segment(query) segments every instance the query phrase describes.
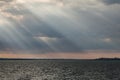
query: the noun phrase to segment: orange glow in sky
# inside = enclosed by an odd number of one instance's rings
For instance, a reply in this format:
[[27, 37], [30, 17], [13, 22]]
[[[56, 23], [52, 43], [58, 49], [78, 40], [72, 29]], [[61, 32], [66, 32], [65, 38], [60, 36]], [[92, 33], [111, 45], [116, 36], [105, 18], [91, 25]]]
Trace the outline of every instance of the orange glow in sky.
[[3, 54], [3, 51], [1, 55], [0, 53], [0, 58], [30, 58], [45, 59], [88, 59], [103, 58], [113, 58], [118, 57], [119, 58], [120, 57], [120, 53], [118, 52], [110, 52], [112, 53], [104, 52], [91, 52], [77, 53], [53, 53], [39, 54], [35, 54], [21, 53], [16, 54], [14, 53], [6, 53], [4, 52]]

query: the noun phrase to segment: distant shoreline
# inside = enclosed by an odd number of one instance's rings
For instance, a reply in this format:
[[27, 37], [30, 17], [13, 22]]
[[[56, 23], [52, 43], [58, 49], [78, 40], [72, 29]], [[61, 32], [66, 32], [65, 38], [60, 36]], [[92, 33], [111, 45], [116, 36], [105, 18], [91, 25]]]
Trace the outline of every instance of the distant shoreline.
[[58, 59], [60, 58], [56, 59], [48, 59], [44, 58], [46, 59], [41, 59], [40, 57], [40, 59], [28, 58], [0, 58], [0, 60], [95, 60], [93, 59]]
[[0, 60], [90, 60], [94, 61], [98, 60], [96, 61], [100, 60], [98, 61], [105, 60], [120, 60], [120, 58], [102, 58], [90, 59], [58, 59], [60, 58], [56, 59], [45, 59], [47, 58], [43, 59], [40, 59], [36, 58], [38, 59], [34, 58], [0, 58]]

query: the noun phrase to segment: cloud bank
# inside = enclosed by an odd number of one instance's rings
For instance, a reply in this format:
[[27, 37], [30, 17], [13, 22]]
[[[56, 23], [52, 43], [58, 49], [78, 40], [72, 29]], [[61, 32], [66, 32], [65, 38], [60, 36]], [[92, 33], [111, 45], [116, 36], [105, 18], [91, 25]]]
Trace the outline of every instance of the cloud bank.
[[120, 4], [120, 1], [118, 0], [102, 0], [104, 3], [109, 4]]

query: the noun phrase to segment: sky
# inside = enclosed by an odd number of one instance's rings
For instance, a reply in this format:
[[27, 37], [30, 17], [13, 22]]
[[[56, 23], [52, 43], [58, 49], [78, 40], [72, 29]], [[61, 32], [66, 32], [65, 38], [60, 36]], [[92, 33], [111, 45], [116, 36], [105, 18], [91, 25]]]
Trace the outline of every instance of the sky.
[[120, 0], [0, 0], [0, 57], [3, 58], [50, 58], [81, 59], [90, 59], [104, 57], [120, 57], [120, 13]]

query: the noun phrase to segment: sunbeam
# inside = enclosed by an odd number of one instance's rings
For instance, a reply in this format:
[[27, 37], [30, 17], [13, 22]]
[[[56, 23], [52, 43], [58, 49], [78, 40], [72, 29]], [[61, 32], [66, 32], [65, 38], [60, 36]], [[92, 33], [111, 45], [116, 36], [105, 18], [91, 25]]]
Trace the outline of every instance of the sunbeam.
[[108, 51], [119, 52], [120, 48], [120, 31], [119, 33], [120, 28], [119, 25], [120, 17], [119, 13], [120, 9], [119, 1], [118, 4], [116, 1], [110, 2], [106, 0], [107, 1], [91, 0], [78, 0], [74, 1], [70, 0], [0, 0], [0, 51], [5, 51], [15, 52], [13, 53], [17, 55], [17, 53], [23, 55], [19, 52], [24, 52], [22, 53], [28, 52], [34, 55], [40, 54], [41, 55], [52, 53], [55, 54], [59, 53], [63, 54], [67, 54], [66, 56], [68, 56], [68, 54], [74, 54], [75, 53], [80, 54], [84, 54], [84, 52], [89, 51], [87, 52], [94, 51], [100, 52]]

